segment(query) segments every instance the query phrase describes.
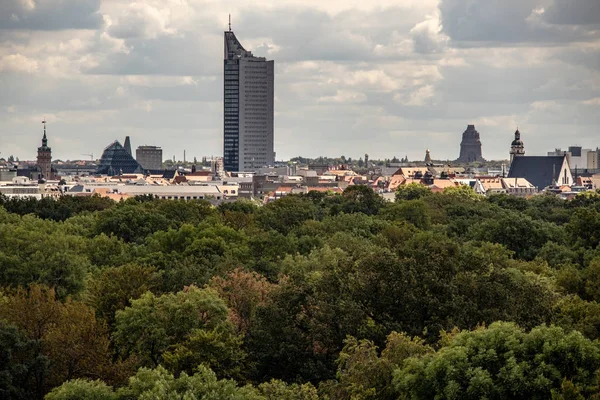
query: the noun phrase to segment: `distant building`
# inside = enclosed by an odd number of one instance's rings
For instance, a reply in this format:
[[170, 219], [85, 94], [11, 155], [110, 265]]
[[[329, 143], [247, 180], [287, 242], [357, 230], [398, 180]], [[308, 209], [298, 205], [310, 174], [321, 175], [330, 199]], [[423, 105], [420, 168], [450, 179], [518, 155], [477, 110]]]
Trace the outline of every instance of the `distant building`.
[[466, 130], [463, 132], [462, 139], [460, 147], [460, 153], [459, 158], [455, 161], [461, 163], [480, 162], [484, 162], [485, 160], [482, 155], [480, 136], [479, 132], [476, 130], [474, 125], [468, 125]]
[[139, 146], [136, 150], [136, 161], [141, 165], [143, 169], [148, 170], [158, 170], [162, 169], [163, 155], [161, 147], [143, 145], [145, 146]]
[[569, 164], [573, 170], [592, 170], [597, 169], [597, 154], [591, 149], [585, 149], [580, 146], [569, 146], [568, 150], [557, 149], [548, 152], [548, 156], [567, 156], [569, 160]]
[[503, 188], [507, 194], [519, 197], [529, 197], [535, 195], [537, 192], [537, 188], [527, 180], [523, 178], [503, 178], [502, 180]]
[[596, 170], [600, 169], [600, 149], [597, 148], [595, 151], [591, 151], [587, 153], [587, 168], [592, 170]]
[[221, 157], [216, 157], [210, 160], [210, 166], [212, 174], [216, 176], [224, 176], [224, 170], [225, 172], [224, 165], [224, 159]]
[[587, 163], [588, 153], [592, 151], [591, 149], [585, 149], [580, 146], [569, 146], [568, 151], [570, 155], [569, 163], [572, 168], [587, 168]]
[[12, 166], [0, 166], [0, 182], [10, 182], [15, 178], [17, 177], [17, 168]]
[[564, 185], [571, 186], [574, 182], [567, 156], [522, 156], [514, 158], [509, 171], [508, 178], [524, 178], [537, 188], [540, 191], [550, 186], [558, 185], [560, 186]]
[[431, 164], [432, 162], [432, 160], [430, 154], [430, 150], [428, 149], [427, 148], [425, 157], [424, 162], [427, 164]]
[[224, 32], [224, 163], [225, 170], [230, 172], [241, 171], [253, 171], [257, 168], [274, 164], [275, 157], [274, 148], [274, 62], [261, 57], [255, 57], [250, 51], [246, 51], [231, 30], [231, 23], [228, 31]]
[[113, 143], [106, 147], [99, 161], [98, 167], [95, 174], [106, 175], [111, 175], [111, 176], [123, 174], [142, 173], [143, 169], [140, 165], [125, 148], [119, 141], [114, 141]]
[[55, 179], [52, 172], [51, 161], [52, 158], [51, 153], [51, 149], [48, 145], [48, 141], [46, 133], [46, 122], [44, 119], [43, 123], [44, 127], [44, 131], [42, 141], [42, 146], [38, 147], [37, 154], [37, 166], [39, 174], [38, 179], [46, 179], [44, 180]]
[[518, 129], [517, 129], [514, 134], [514, 139], [512, 143], [511, 142], [510, 158], [510, 162], [512, 163], [514, 158], [520, 156], [524, 156], [525, 154], [524, 144], [521, 139], [521, 135]]

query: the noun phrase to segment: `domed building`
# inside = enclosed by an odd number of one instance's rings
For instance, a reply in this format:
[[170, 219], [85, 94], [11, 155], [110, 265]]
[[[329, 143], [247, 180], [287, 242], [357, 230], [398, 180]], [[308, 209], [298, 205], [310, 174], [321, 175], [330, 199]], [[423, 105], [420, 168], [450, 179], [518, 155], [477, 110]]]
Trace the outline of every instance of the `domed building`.
[[511, 142], [510, 159], [511, 164], [512, 164], [514, 157], [520, 156], [524, 156], [525, 155], [524, 144], [521, 139], [521, 135], [519, 129], [518, 131], [518, 127], [514, 134], [514, 139], [512, 143]]

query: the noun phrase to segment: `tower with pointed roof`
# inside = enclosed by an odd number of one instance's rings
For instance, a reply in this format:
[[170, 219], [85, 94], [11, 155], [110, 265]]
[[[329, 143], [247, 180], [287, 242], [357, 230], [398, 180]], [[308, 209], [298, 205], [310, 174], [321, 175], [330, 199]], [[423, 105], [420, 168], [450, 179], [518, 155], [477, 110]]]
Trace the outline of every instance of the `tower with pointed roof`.
[[229, 25], [229, 30], [224, 32], [224, 166], [226, 171], [251, 171], [255, 168], [274, 164], [275, 157], [274, 148], [274, 61], [261, 57], [256, 57], [249, 51], [245, 50], [231, 29], [231, 19]]
[[128, 136], [125, 137], [124, 145], [123, 145], [128, 154], [132, 156], [133, 155], [132, 153], [130, 137]]
[[432, 162], [432, 160], [430, 154], [430, 150], [428, 149], [427, 148], [424, 162], [427, 164], [431, 164]]
[[521, 139], [521, 135], [519, 129], [518, 131], [518, 127], [514, 134], [514, 139], [512, 143], [511, 142], [510, 159], [511, 165], [512, 163], [514, 158], [519, 156], [523, 156], [525, 155], [524, 144]]
[[46, 131], [46, 120], [42, 121], [44, 126], [43, 131], [42, 146], [38, 147], [37, 156], [38, 179], [52, 179], [51, 160], [51, 149], [48, 145], [48, 141]]

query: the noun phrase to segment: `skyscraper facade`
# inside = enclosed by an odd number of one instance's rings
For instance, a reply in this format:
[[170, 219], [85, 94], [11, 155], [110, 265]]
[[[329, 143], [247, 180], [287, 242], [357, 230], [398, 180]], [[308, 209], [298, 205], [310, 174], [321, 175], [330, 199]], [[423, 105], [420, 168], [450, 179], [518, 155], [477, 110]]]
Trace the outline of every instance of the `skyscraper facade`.
[[224, 166], [226, 171], [252, 171], [262, 166], [273, 165], [275, 160], [274, 143], [274, 61], [261, 57], [256, 57], [249, 51], [245, 50], [230, 28], [224, 34]]

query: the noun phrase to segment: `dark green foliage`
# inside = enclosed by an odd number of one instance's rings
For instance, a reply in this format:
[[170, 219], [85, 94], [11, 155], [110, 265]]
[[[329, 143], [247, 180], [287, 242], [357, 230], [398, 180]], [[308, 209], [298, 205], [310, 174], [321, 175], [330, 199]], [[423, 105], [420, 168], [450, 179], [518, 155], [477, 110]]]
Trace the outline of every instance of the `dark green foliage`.
[[85, 196], [81, 197], [67, 196], [62, 196], [58, 198], [45, 197], [39, 200], [32, 197], [28, 198], [7, 197], [0, 194], [0, 206], [4, 207], [7, 211], [20, 215], [33, 214], [44, 219], [51, 219], [57, 221], [63, 221], [79, 213], [99, 211], [113, 207], [116, 203], [109, 198], [97, 196]]
[[99, 219], [95, 228], [95, 234], [105, 234], [109, 236], [113, 235], [127, 242], [140, 242], [145, 238], [151, 234], [158, 231], [163, 231], [175, 225], [173, 221], [169, 220], [165, 215], [154, 212], [153, 208], [129, 204], [123, 204], [116, 207], [103, 211]]
[[354, 185], [347, 187], [341, 195], [342, 201], [338, 210], [345, 213], [362, 213], [368, 215], [376, 215], [385, 204], [385, 200], [371, 189], [371, 188], [365, 185]]
[[429, 229], [431, 225], [431, 220], [429, 206], [424, 201], [418, 200], [411, 200], [407, 201], [404, 201], [387, 206], [379, 215], [383, 218], [393, 221], [403, 220], [414, 225], [416, 227], [423, 230]]
[[586, 248], [595, 249], [600, 243], [600, 212], [592, 208], [582, 208], [576, 210], [569, 223], [567, 224], [566, 229], [570, 236], [571, 241], [576, 245]]
[[97, 272], [90, 277], [85, 295], [85, 302], [89, 305], [94, 308], [98, 317], [103, 319], [110, 327], [114, 326], [116, 312], [130, 306], [132, 300], [138, 299], [142, 295], [148, 291], [155, 290], [159, 286], [160, 276], [153, 267], [145, 267], [134, 264], [128, 264], [118, 267], [110, 267]]
[[555, 241], [562, 241], [562, 231], [554, 225], [546, 222], [536, 221], [529, 217], [512, 212], [510, 212], [493, 219], [489, 219], [473, 226], [470, 230], [469, 235], [472, 239], [481, 240], [502, 244], [514, 252], [516, 257], [527, 260], [532, 260], [546, 243], [553, 239]]
[[600, 339], [600, 304], [594, 301], [587, 301], [583, 300], [577, 296], [567, 296], [560, 300], [555, 307], [555, 311], [553, 319], [556, 324], [567, 329], [572, 329], [580, 332], [590, 339], [595, 340]]
[[[454, 187], [436, 194], [421, 186], [409, 185], [397, 191], [398, 203], [386, 202], [367, 186], [353, 185], [340, 194], [316, 192], [287, 196], [263, 206], [244, 200], [212, 207], [208, 202], [163, 201], [145, 195], [117, 203], [97, 197], [72, 197], [43, 201], [0, 199], [0, 285], [0, 307], [6, 321], [0, 321], [0, 390], [13, 390], [8, 397], [39, 398], [67, 379], [77, 378], [56, 389], [48, 398], [159, 398], [193, 396], [197, 398], [225, 398], [354, 400], [411, 398], [587, 398], [598, 393], [594, 344], [582, 338], [600, 339], [600, 206], [595, 194], [586, 194], [567, 202], [547, 195], [524, 199], [501, 195], [480, 198], [470, 187]], [[142, 369], [127, 383], [141, 365], [157, 369]], [[564, 329], [539, 327], [551, 323]]]
[[[162, 363], [165, 352], [170, 349], [174, 349], [169, 361], [179, 371], [188, 369], [185, 359], [191, 348], [196, 350], [195, 359], [208, 365], [216, 363], [234, 363], [239, 360], [228, 360], [228, 354], [238, 357], [236, 352], [218, 351], [218, 347], [225, 342], [239, 349], [240, 342], [227, 338], [234, 334], [232, 325], [227, 319], [228, 309], [223, 301], [214, 290], [197, 288], [193, 286], [175, 294], [169, 293], [158, 297], [150, 292], [131, 302], [131, 306], [116, 312], [116, 326], [114, 334], [115, 343], [126, 356], [134, 355], [142, 366], [150, 366], [155, 367]], [[206, 353], [199, 352], [204, 346]]]
[[578, 332], [567, 333], [560, 328], [540, 326], [527, 333], [511, 323], [494, 323], [487, 329], [481, 328], [471, 332], [462, 332], [453, 337], [448, 344], [433, 354], [407, 360], [403, 368], [396, 371], [394, 381], [395, 387], [409, 399], [445, 398], [450, 399], [549, 399], [552, 391], [560, 390], [565, 379], [571, 381], [578, 392], [588, 396], [598, 392], [595, 377], [600, 367], [600, 348], [597, 343], [586, 339]]
[[417, 200], [432, 194], [431, 190], [427, 187], [423, 185], [415, 183], [411, 183], [411, 184], [399, 186], [395, 193], [395, 197], [396, 201], [407, 200]]
[[[44, 221], [31, 216], [24, 216], [15, 219], [9, 223], [0, 223], [0, 286], [26, 286], [32, 283], [42, 283], [56, 288], [57, 295], [62, 298], [78, 293], [83, 289], [85, 277], [90, 264], [85, 254], [87, 242], [84, 238], [68, 233], [66, 225], [48, 221]], [[4, 210], [0, 209], [0, 215]]]
[[0, 320], [0, 398], [5, 399], [26, 400], [39, 397], [39, 393], [36, 390], [36, 378], [43, 376], [48, 366], [48, 359], [39, 353], [39, 343], [35, 340], [29, 339], [14, 327]]
[[504, 209], [523, 212], [522, 211], [528, 210], [530, 201], [524, 198], [513, 196], [506, 194], [495, 194], [487, 197], [488, 201], [493, 204], [497, 205]]
[[299, 226], [306, 220], [314, 219], [317, 211], [317, 208], [312, 201], [302, 196], [290, 195], [268, 204], [260, 209], [257, 216], [257, 223], [265, 230], [273, 229], [285, 235], [295, 228]]

